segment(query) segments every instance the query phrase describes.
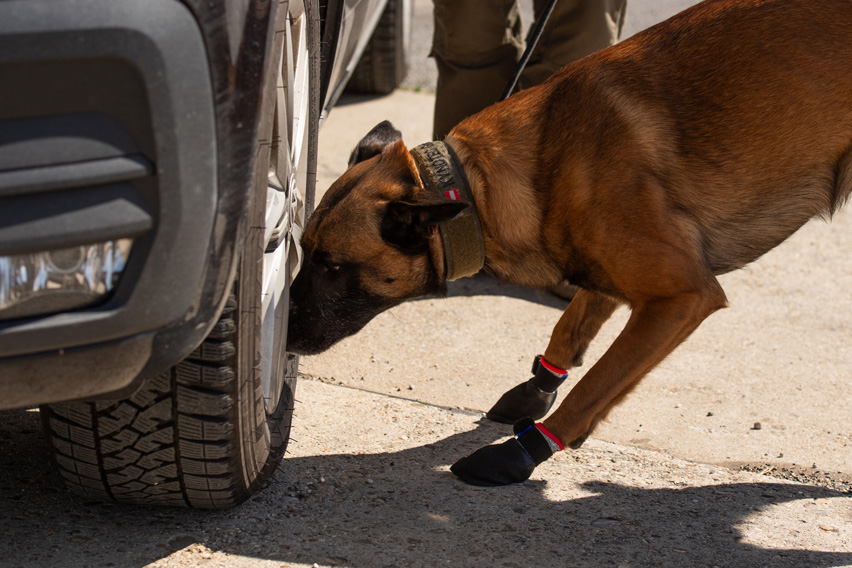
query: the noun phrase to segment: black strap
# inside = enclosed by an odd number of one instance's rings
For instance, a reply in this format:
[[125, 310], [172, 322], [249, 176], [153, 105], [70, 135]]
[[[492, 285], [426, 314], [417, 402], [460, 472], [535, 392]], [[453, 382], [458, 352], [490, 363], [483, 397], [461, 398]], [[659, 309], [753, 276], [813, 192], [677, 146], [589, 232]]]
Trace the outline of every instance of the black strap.
[[564, 381], [567, 375], [559, 375], [554, 373], [540, 363], [542, 356], [538, 355], [534, 361], [533, 368], [534, 377], [530, 380], [536, 387], [545, 392], [551, 393], [556, 392], [558, 388]]
[[513, 428], [520, 444], [533, 460], [536, 466], [545, 461], [553, 455], [553, 451], [544, 434], [535, 427], [535, 422], [530, 418], [523, 418], [514, 424]]

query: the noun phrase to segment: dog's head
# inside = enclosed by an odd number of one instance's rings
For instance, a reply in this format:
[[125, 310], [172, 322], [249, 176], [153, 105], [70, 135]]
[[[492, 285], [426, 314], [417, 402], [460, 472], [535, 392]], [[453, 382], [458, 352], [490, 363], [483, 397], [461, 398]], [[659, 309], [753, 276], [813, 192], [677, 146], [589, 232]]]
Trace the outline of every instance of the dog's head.
[[357, 332], [380, 312], [414, 297], [446, 293], [446, 284], [443, 275], [443, 255], [436, 226], [453, 218], [467, 207], [466, 203], [446, 200], [423, 187], [416, 165], [395, 128], [387, 120], [374, 128], [358, 145], [350, 157], [350, 167], [329, 189], [308, 222], [302, 241], [304, 260], [300, 271], [291, 288], [287, 350], [295, 353], [310, 354], [322, 352], [338, 341]]

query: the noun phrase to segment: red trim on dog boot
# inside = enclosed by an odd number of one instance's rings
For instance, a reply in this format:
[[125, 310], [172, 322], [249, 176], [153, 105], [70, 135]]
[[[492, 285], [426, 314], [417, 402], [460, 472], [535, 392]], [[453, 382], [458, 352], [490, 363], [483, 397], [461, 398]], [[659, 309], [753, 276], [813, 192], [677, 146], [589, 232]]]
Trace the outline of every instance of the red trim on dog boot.
[[535, 427], [545, 436], [554, 452], [564, 450], [564, 446], [559, 439], [546, 428], [541, 422], [535, 424]]
[[567, 375], [568, 371], [564, 369], [559, 368], [549, 362], [542, 355], [540, 359], [540, 364], [553, 373], [557, 375], [561, 375], [562, 376]]
[[560, 440], [541, 423], [537, 423], [527, 417], [518, 421], [514, 424], [513, 429], [517, 439], [534, 460], [537, 465], [555, 453], [564, 449], [564, 447]]
[[535, 359], [533, 367], [533, 372], [534, 376], [531, 380], [532, 384], [545, 393], [555, 393], [560, 385], [564, 382], [567, 377], [567, 371], [559, 368], [548, 362], [542, 355], [538, 355]]

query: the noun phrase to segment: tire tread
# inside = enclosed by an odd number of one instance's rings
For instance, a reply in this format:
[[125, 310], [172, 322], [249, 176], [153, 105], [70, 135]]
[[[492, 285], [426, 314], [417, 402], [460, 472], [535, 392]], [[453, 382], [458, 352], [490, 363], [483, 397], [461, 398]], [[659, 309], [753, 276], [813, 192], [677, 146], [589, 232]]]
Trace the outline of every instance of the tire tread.
[[[154, 504], [224, 510], [242, 502], [265, 485], [286, 450], [289, 434], [295, 383], [295, 369], [286, 377], [280, 405], [273, 409], [265, 408], [259, 373], [262, 276], [264, 243], [263, 217], [268, 179], [268, 157], [259, 152], [248, 201], [245, 234], [241, 239], [236, 279], [219, 318], [204, 341], [181, 362], [160, 375], [142, 381], [137, 391], [127, 399], [54, 404], [41, 407], [42, 422], [53, 448], [60, 474], [74, 491], [86, 497], [137, 504]], [[308, 168], [315, 168], [316, 136], [319, 120], [319, 64], [319, 14], [315, 0], [305, 2], [311, 48], [306, 60], [310, 66], [311, 96], [307, 144]], [[273, 80], [263, 97], [261, 125], [271, 133], [275, 100]], [[313, 207], [313, 183], [308, 175], [306, 202], [308, 211]]]
[[232, 424], [235, 419], [236, 362], [234, 345], [230, 340], [236, 332], [236, 302], [233, 292], [228, 299], [225, 310], [210, 335], [189, 357], [167, 372], [145, 381], [139, 390], [126, 400], [91, 403], [70, 403], [49, 405], [43, 408], [44, 422], [53, 447], [61, 474], [75, 492], [86, 496], [137, 504], [155, 504], [209, 508], [228, 508], [248, 497], [240, 492], [239, 463], [234, 457], [239, 444]]

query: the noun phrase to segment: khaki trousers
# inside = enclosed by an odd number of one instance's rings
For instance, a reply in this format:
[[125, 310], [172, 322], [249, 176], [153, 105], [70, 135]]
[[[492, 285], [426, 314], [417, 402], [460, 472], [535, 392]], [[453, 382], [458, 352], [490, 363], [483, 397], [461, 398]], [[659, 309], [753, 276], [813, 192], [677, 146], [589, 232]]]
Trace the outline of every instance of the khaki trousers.
[[[436, 96], [433, 134], [435, 139], [441, 139], [461, 120], [496, 102], [506, 86], [525, 47], [517, 0], [433, 0], [435, 28], [431, 55], [437, 63], [439, 75]], [[573, 61], [618, 41], [625, 19], [627, 0], [559, 0], [520, 80], [520, 88], [527, 88], [543, 81], [554, 72]], [[536, 19], [547, 4], [547, 0], [533, 0]]]

